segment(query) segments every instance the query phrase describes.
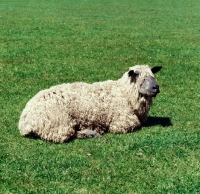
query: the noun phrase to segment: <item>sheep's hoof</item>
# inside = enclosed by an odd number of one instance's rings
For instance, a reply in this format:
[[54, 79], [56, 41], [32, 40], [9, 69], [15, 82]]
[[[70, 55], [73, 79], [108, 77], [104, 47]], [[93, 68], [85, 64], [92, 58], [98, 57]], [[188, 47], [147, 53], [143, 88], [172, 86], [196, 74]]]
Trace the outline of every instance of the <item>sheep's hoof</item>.
[[96, 132], [91, 130], [86, 129], [82, 131], [79, 131], [79, 135], [78, 133], [79, 137], [86, 138], [94, 138], [101, 137], [101, 135], [100, 134]]

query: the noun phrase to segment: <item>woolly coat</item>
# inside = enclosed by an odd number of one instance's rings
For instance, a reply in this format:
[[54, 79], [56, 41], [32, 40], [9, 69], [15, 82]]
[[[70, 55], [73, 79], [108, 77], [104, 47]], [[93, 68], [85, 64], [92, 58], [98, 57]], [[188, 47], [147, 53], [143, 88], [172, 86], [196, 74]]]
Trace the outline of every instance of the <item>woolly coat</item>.
[[98, 82], [91, 84], [80, 82], [58, 85], [45, 90], [41, 91], [30, 100], [26, 105], [20, 117], [19, 124], [20, 133], [25, 136], [33, 134], [40, 137], [42, 139], [59, 143], [64, 142], [73, 137], [79, 137], [81, 131], [87, 129], [95, 131], [101, 134], [108, 131], [114, 133], [125, 133], [134, 131], [137, 128], [146, 120], [148, 112], [152, 103], [152, 97], [143, 97], [139, 95], [138, 88], [147, 74], [155, 77], [148, 66], [135, 66], [130, 68], [133, 70], [139, 70], [141, 73], [137, 81], [131, 80], [127, 72], [118, 80], [114, 81], [110, 80], [102, 82]]

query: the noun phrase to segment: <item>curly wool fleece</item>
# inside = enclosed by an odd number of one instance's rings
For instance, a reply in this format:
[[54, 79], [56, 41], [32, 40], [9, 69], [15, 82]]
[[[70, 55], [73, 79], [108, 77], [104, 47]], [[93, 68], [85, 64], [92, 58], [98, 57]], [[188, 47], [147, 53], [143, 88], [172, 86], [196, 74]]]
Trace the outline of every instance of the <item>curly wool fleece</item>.
[[136, 82], [132, 82], [127, 72], [118, 80], [114, 81], [110, 80], [102, 82], [98, 82], [91, 84], [79, 82], [54, 86], [49, 89], [41, 91], [28, 102], [21, 115], [19, 122], [20, 133], [25, 136], [33, 134], [44, 140], [51, 141], [58, 143], [65, 142], [73, 137], [81, 137], [80, 132], [86, 129], [92, 130], [102, 134], [107, 131], [113, 133], [125, 133], [134, 131], [136, 128], [140, 127], [142, 123], [146, 121], [148, 112], [152, 103], [152, 97], [145, 97], [140, 95], [137, 88], [141, 85], [146, 75], [154, 76], [149, 67], [145, 65], [140, 66], [138, 65], [130, 68], [129, 70], [140, 71], [140, 75]]

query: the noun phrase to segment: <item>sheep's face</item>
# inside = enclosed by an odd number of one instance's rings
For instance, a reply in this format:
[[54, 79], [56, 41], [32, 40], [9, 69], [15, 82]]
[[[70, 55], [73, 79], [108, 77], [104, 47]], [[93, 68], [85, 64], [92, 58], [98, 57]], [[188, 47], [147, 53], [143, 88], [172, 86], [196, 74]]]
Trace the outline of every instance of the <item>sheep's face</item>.
[[145, 96], [154, 97], [160, 92], [159, 87], [159, 86], [156, 82], [154, 78], [154, 74], [158, 72], [162, 67], [160, 66], [155, 66], [157, 67], [150, 68], [147, 66], [136, 66], [128, 72], [128, 76], [131, 77], [131, 82], [133, 82], [136, 84], [140, 95]]

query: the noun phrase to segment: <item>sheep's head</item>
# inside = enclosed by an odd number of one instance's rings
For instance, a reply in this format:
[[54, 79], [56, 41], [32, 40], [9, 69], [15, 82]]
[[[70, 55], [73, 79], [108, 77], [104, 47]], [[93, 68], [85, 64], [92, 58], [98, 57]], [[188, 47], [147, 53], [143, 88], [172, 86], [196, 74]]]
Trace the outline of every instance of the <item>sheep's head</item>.
[[128, 73], [128, 75], [131, 79], [131, 83], [134, 82], [137, 86], [139, 94], [143, 96], [155, 97], [160, 91], [159, 89], [159, 85], [156, 82], [154, 78], [154, 74], [158, 72], [162, 67], [163, 66], [156, 66], [151, 68], [148, 66], [143, 65], [141, 66], [138, 65], [131, 68], [130, 69]]

